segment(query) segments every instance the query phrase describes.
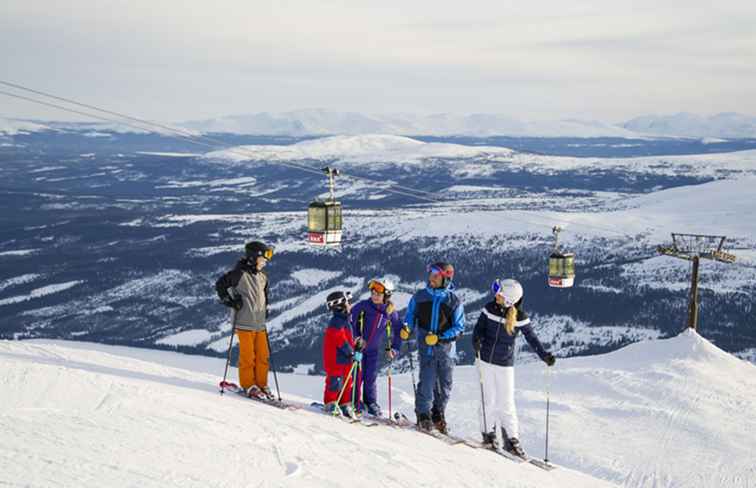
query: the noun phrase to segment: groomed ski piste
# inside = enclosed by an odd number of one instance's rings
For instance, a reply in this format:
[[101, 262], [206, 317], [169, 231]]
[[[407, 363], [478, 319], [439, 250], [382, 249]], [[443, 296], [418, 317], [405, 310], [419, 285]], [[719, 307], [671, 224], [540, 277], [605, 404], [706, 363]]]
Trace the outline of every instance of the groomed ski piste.
[[[636, 343], [610, 354], [558, 360], [551, 374], [550, 459], [561, 467], [549, 473], [527, 464], [515, 464], [489, 452], [460, 445], [452, 446], [413, 431], [348, 424], [317, 413], [281, 410], [231, 394], [220, 396], [216, 387], [225, 362], [218, 359], [160, 351], [61, 341], [0, 341], [0, 487], [119, 487], [123, 486], [272, 487], [541, 487], [756, 487], [756, 437], [756, 367], [724, 352], [690, 330], [674, 338]], [[517, 400], [524, 446], [531, 455], [543, 457], [545, 417], [544, 388], [548, 379], [544, 365], [532, 363], [517, 366]], [[448, 416], [453, 434], [477, 440], [479, 385], [474, 366], [458, 366]], [[285, 400], [321, 400], [323, 377], [281, 373], [279, 378]], [[412, 416], [412, 389], [409, 375], [394, 375], [394, 408]], [[386, 378], [379, 378], [381, 401], [386, 409]]]

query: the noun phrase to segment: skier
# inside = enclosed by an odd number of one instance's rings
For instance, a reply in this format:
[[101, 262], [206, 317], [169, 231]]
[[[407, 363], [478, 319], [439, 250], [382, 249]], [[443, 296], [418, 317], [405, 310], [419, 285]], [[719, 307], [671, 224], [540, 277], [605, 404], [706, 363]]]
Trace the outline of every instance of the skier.
[[387, 327], [392, 338], [391, 344], [386, 344], [384, 349], [389, 360], [397, 356], [401, 347], [401, 336], [397, 333], [393, 333], [392, 328], [398, 332], [401, 326], [399, 317], [390, 299], [394, 289], [394, 284], [389, 279], [381, 278], [368, 281], [368, 288], [371, 293], [370, 298], [358, 302], [352, 309], [350, 315], [354, 337], [362, 337], [366, 344], [361, 363], [362, 367], [357, 386], [359, 395], [362, 388], [362, 400], [367, 409], [367, 413], [378, 417], [382, 416], [381, 408], [377, 402], [377, 389], [376, 384], [378, 369], [378, 359], [383, 346], [383, 338], [387, 336]]
[[245, 389], [248, 396], [268, 398], [272, 400], [274, 397], [267, 383], [269, 366], [269, 342], [265, 322], [268, 316], [268, 277], [262, 270], [273, 255], [273, 248], [257, 240], [245, 244], [245, 257], [240, 260], [232, 270], [224, 274], [216, 283], [216, 291], [223, 304], [234, 309], [232, 328], [232, 332], [237, 334], [239, 341], [239, 354], [238, 365], [240, 386]]
[[[500, 428], [504, 449], [515, 455], [525, 458], [525, 453], [519, 441], [519, 429], [514, 397], [514, 347], [517, 336], [521, 332], [530, 346], [549, 367], [555, 365], [555, 357], [546, 351], [534, 332], [530, 320], [522, 309], [523, 297], [523, 289], [520, 283], [513, 279], [495, 280], [491, 287], [496, 299], [486, 304], [480, 315], [473, 332], [473, 346], [477, 357], [483, 384], [484, 398], [483, 413], [481, 420], [483, 442], [496, 449], [503, 445], [498, 439], [496, 426]], [[492, 421], [491, 430], [487, 432], [488, 426], [484, 424], [486, 415]]]
[[438, 262], [427, 267], [429, 275], [427, 286], [416, 293], [409, 302], [401, 335], [402, 339], [407, 340], [413, 331], [417, 331], [419, 361], [420, 361], [419, 383], [416, 391], [415, 406], [418, 428], [429, 432], [434, 427], [443, 434], [448, 433], [445, 417], [445, 409], [450, 396], [452, 387], [454, 360], [451, 355], [452, 343], [457, 340], [464, 330], [464, 310], [461, 301], [453, 291], [454, 268], [450, 263]]
[[324, 409], [329, 412], [340, 413], [351, 418], [357, 418], [352, 403], [352, 377], [353, 367], [361, 361], [365, 342], [360, 338], [354, 341], [349, 319], [351, 292], [336, 291], [329, 294], [326, 300], [326, 305], [333, 314], [326, 328], [323, 346], [323, 365], [326, 373], [324, 393]]

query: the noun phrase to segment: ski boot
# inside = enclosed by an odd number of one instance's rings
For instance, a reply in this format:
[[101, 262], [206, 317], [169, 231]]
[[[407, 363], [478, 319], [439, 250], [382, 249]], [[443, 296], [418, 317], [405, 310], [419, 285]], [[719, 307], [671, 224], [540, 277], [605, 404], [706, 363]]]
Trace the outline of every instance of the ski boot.
[[527, 459], [527, 456], [518, 439], [513, 437], [513, 438], [506, 439], [505, 444], [505, 450], [509, 453], [524, 459]]
[[266, 400], [275, 400], [275, 398], [272, 391], [269, 386], [265, 386], [265, 387], [260, 388], [260, 390]]
[[444, 414], [434, 409], [431, 415], [432, 421], [437, 431], [444, 435], [448, 435], [447, 424], [445, 420]]
[[340, 406], [340, 409], [343, 416], [353, 420], [359, 420], [359, 418], [357, 414], [351, 404], [345, 404]]
[[246, 394], [249, 398], [263, 399], [265, 396], [262, 390], [256, 385], [251, 386], [245, 390]]
[[433, 423], [429, 414], [425, 413], [420, 413], [422, 414], [417, 414], [417, 423], [418, 429], [427, 432], [431, 432], [433, 428]]
[[481, 432], [482, 437], [483, 441], [482, 442], [484, 446], [494, 450], [498, 451], [501, 447], [495, 431], [489, 432]]
[[382, 413], [381, 408], [376, 402], [371, 403], [367, 404], [366, 408], [369, 415], [377, 417], [382, 417]]

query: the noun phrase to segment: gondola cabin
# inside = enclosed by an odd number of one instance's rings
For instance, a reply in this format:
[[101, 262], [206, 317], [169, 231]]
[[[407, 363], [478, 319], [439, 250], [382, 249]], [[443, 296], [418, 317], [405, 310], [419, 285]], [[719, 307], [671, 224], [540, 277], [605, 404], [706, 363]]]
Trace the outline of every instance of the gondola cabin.
[[574, 283], [575, 274], [574, 257], [574, 253], [553, 252], [549, 258], [549, 270], [548, 283], [550, 287], [563, 288], [572, 287]]
[[340, 202], [332, 201], [313, 201], [308, 208], [308, 243], [317, 246], [331, 246], [340, 245], [342, 238], [342, 207]]

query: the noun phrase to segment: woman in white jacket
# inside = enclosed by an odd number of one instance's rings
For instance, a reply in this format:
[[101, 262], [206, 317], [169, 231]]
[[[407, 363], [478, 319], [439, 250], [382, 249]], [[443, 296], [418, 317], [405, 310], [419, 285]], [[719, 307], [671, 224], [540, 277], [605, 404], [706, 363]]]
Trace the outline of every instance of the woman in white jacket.
[[[484, 442], [498, 449], [501, 445], [510, 453], [520, 456], [526, 456], [519, 441], [519, 427], [514, 398], [514, 362], [515, 340], [521, 332], [530, 346], [549, 367], [555, 363], [555, 357], [546, 351], [533, 330], [530, 320], [522, 309], [523, 289], [518, 281], [512, 279], [496, 280], [492, 285], [492, 291], [496, 298], [487, 304], [481, 313], [473, 332], [473, 345], [477, 355], [483, 383], [485, 416], [481, 415], [481, 430]], [[502, 443], [497, 440], [497, 427], [500, 427]]]

